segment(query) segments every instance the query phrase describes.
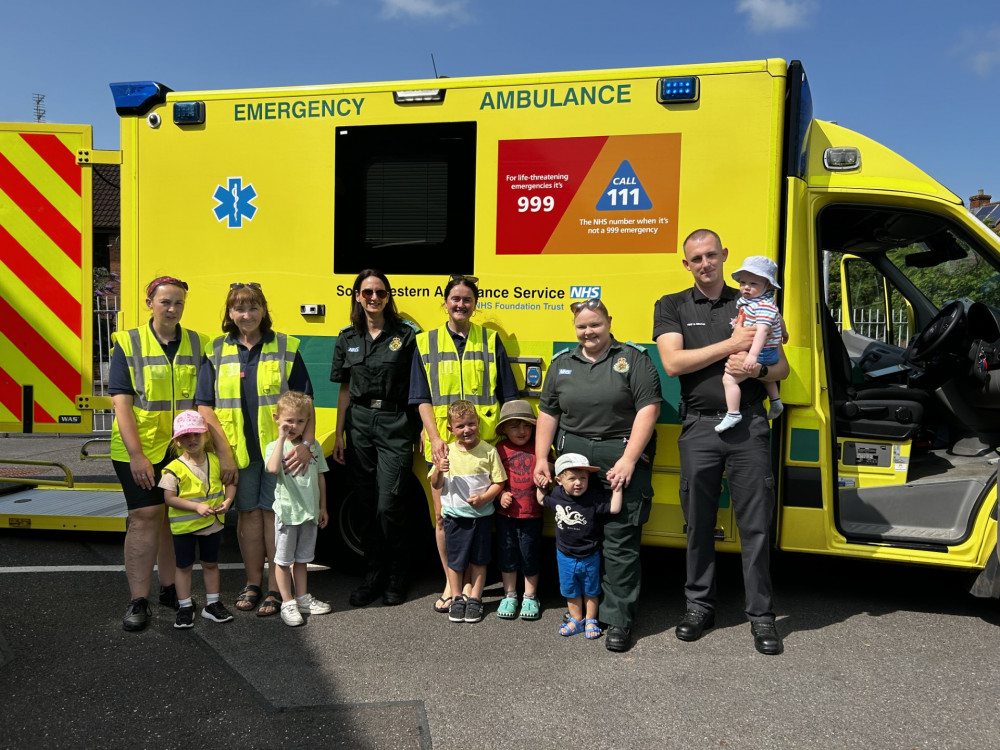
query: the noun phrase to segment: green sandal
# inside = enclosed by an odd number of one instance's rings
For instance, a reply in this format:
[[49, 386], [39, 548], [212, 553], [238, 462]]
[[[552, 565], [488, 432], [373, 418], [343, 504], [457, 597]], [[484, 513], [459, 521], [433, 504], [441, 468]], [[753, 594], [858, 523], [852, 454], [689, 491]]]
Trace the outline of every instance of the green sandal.
[[534, 597], [525, 596], [522, 602], [519, 615], [521, 619], [532, 621], [540, 619], [540, 612], [538, 600]]
[[500, 619], [513, 620], [517, 615], [517, 597], [516, 592], [508, 592], [501, 601], [496, 614]]

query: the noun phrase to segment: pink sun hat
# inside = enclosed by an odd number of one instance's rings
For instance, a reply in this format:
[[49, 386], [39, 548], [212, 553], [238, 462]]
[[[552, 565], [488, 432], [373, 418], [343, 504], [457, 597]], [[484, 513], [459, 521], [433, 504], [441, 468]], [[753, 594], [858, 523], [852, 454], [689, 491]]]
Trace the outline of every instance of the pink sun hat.
[[191, 410], [186, 410], [178, 415], [173, 422], [173, 439], [176, 439], [184, 435], [194, 433], [207, 433], [207, 428], [204, 419], [198, 412]]

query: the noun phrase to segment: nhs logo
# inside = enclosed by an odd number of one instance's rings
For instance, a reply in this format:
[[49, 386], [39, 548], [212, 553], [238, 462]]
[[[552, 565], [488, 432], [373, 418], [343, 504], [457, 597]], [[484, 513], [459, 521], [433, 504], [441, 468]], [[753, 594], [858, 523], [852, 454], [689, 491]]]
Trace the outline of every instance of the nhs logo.
[[569, 295], [570, 299], [592, 299], [601, 297], [601, 286], [571, 286]]

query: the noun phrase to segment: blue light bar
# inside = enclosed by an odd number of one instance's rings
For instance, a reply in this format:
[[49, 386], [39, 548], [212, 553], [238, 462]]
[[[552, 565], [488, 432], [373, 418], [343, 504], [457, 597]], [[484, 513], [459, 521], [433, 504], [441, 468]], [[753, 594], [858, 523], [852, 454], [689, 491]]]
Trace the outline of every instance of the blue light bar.
[[171, 89], [155, 81], [139, 81], [137, 82], [123, 82], [111, 83], [110, 86], [115, 103], [116, 111], [120, 116], [143, 116], [153, 107], [164, 102]]
[[700, 93], [699, 80], [697, 76], [689, 76], [685, 77], [659, 78], [657, 89], [657, 100], [661, 103], [681, 103], [698, 101]]

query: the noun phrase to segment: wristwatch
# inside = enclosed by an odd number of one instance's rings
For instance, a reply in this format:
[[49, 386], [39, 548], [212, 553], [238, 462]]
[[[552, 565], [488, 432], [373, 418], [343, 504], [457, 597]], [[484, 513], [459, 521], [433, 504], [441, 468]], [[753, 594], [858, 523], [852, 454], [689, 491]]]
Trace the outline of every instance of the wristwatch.
[[[301, 444], [305, 446], [309, 449], [311, 450], [312, 444], [306, 440], [302, 440]], [[762, 371], [767, 369], [762, 366]]]
[[759, 371], [758, 375], [756, 376], [758, 379], [763, 377], [768, 374], [768, 365], [761, 365]]

